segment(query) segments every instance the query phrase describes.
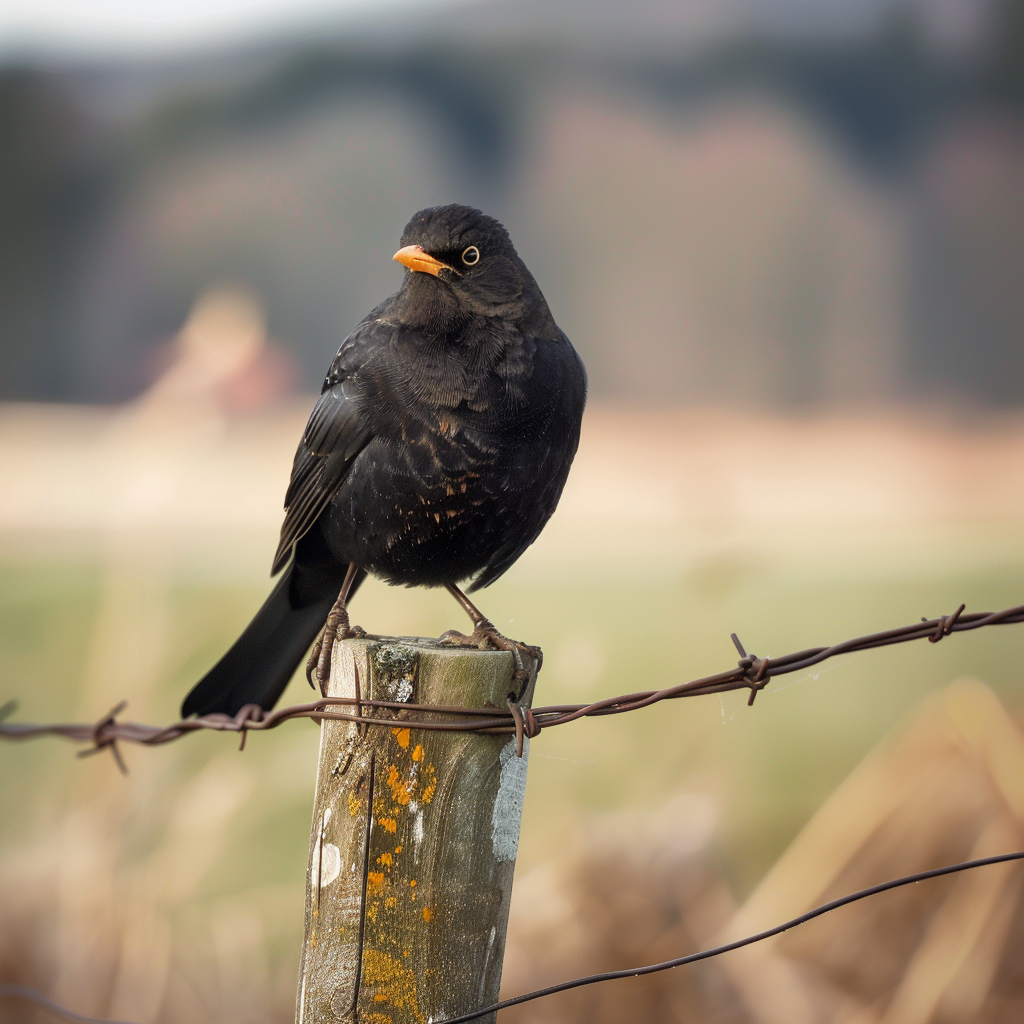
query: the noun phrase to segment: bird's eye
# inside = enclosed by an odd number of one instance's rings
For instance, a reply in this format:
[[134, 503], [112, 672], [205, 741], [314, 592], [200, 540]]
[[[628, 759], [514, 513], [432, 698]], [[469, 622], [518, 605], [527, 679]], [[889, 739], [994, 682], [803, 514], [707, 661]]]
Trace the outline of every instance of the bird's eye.
[[480, 254], [477, 247], [471, 245], [464, 250], [461, 257], [464, 264], [471, 266], [479, 262], [480, 258]]

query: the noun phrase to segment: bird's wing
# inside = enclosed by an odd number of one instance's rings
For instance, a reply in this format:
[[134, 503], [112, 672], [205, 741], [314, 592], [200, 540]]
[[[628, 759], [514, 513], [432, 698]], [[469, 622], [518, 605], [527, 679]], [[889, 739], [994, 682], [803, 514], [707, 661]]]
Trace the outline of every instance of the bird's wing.
[[295, 455], [290, 482], [285, 499], [286, 513], [271, 573], [276, 574], [288, 562], [294, 543], [305, 534], [333, 497], [355, 458], [373, 437], [362, 415], [358, 386], [354, 375], [359, 362], [345, 357], [360, 354], [359, 350], [367, 348], [354, 343], [358, 339], [354, 335], [342, 348], [335, 360], [322, 392], [314, 407]]

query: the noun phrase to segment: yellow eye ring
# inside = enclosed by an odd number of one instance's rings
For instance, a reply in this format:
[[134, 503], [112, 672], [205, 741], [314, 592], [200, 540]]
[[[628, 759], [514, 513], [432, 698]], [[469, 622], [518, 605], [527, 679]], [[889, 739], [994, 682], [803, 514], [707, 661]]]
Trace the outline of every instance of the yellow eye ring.
[[476, 246], [471, 245], [464, 250], [461, 257], [464, 264], [468, 266], [472, 266], [479, 262], [480, 258], [480, 252]]

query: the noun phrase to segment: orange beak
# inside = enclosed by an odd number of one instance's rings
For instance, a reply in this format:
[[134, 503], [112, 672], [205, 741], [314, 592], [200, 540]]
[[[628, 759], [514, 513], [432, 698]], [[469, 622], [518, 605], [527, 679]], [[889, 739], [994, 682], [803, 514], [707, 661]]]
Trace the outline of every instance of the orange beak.
[[424, 251], [420, 245], [410, 245], [402, 248], [392, 256], [394, 260], [399, 262], [414, 272], [424, 272], [437, 277], [442, 269], [452, 269]]

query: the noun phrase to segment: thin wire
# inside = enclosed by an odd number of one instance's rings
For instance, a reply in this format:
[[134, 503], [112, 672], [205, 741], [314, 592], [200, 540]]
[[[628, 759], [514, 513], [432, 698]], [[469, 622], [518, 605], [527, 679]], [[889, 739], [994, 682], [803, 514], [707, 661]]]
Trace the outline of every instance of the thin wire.
[[79, 1014], [62, 1007], [35, 990], [27, 986], [18, 984], [0, 984], [0, 997], [9, 997], [20, 998], [33, 1001], [58, 1016], [85, 1024], [132, 1024], [132, 1022], [116, 1021], [106, 1018], [95, 1018]]
[[827, 903], [782, 924], [748, 937], [714, 948], [660, 963], [643, 967], [610, 972], [579, 978], [505, 1000], [463, 1015], [438, 1022], [438, 1024], [462, 1024], [513, 1006], [561, 992], [602, 982], [652, 974], [710, 958], [772, 937], [846, 905], [876, 894], [906, 885], [983, 866], [1024, 859], [1024, 850], [916, 873], [862, 890]]
[[[508, 999], [469, 1013], [442, 1021], [437, 1024], [462, 1024], [516, 1005], [573, 989], [603, 982], [653, 974], [714, 957], [777, 935], [839, 908], [868, 897], [906, 885], [971, 869], [1024, 859], [1024, 851], [1018, 851], [915, 873], [858, 891], [825, 904], [775, 927], [721, 946], [656, 964], [578, 978]], [[0, 984], [0, 996], [18, 997], [34, 1001], [57, 1015], [86, 1024], [131, 1024], [127, 1022], [83, 1016], [61, 1007], [38, 992], [24, 985]]]

